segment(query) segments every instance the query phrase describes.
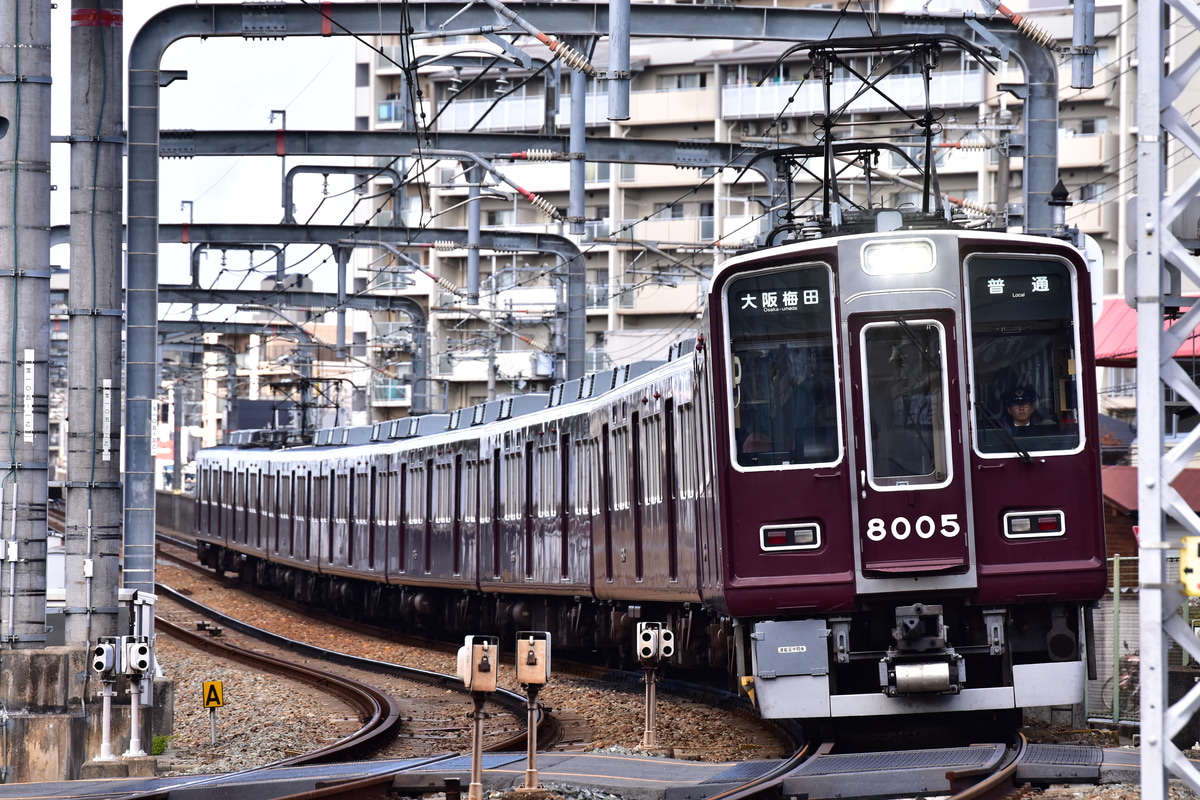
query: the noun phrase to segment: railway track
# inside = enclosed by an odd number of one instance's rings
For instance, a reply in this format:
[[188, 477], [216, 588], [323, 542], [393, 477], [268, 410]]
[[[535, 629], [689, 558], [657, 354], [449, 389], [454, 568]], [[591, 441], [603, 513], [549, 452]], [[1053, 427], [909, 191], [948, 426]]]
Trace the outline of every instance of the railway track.
[[[160, 632], [189, 644], [256, 667], [278, 672], [293, 671], [292, 678], [318, 684], [355, 708], [363, 722], [360, 732], [321, 748], [243, 773], [248, 777], [261, 770], [275, 767], [351, 759], [370, 752], [383, 739], [393, 735], [401, 716], [391, 698], [367, 684], [295, 663], [295, 659], [280, 659], [226, 642], [204, 630], [216, 624], [270, 641], [301, 658], [321, 658], [378, 672], [390, 672], [453, 691], [458, 678], [327, 651], [271, 634], [204, 607], [192, 599], [160, 585], [161, 596], [213, 621], [194, 631], [160, 617]], [[1028, 756], [1029, 744], [1022, 735], [1014, 746], [991, 745], [999, 755], [989, 763], [946, 770], [946, 795], [953, 800], [1013, 800], [1037, 793], [1026, 785], [1017, 785], [1018, 768]], [[814, 764], [837, 749], [831, 742], [818, 747], [799, 743], [790, 757], [766, 763], [740, 784], [711, 795], [695, 794], [705, 800], [749, 800], [794, 793], [797, 777], [812, 769]], [[281, 799], [365, 797], [413, 784], [411, 777], [395, 774], [386, 774]], [[887, 760], [900, 754], [878, 753], [869, 755], [882, 765], [879, 770], [853, 771], [853, 780], [869, 786], [895, 780], [895, 769]], [[836, 793], [840, 798], [857, 796], [849, 787], [851, 772], [826, 771], [827, 779], [848, 784]], [[488, 749], [495, 750], [523, 748], [526, 734], [522, 731], [505, 742], [493, 742]], [[513, 693], [507, 702], [510, 711], [519, 718], [524, 712], [526, 699]], [[172, 539], [174, 545], [188, 548], [186, 540]], [[709, 690], [705, 687], [692, 687], [701, 696]], [[246, 591], [246, 585], [230, 580], [239, 590]], [[306, 676], [294, 674], [297, 668], [312, 673]], [[200, 785], [205, 779], [187, 782], [189, 786]], [[180, 563], [187, 558], [167, 556]], [[378, 635], [379, 629], [363, 626]]]
[[191, 630], [161, 617], [156, 620], [157, 631], [187, 645], [213, 654], [220, 658], [238, 662], [259, 670], [266, 670], [313, 687], [340, 699], [356, 711], [361, 722], [360, 728], [351, 735], [312, 751], [276, 762], [270, 766], [282, 766], [319, 763], [365, 757], [394, 735], [403, 722], [400, 707], [393, 697], [368, 684], [340, 674], [236, 645], [210, 635], [211, 625]]
[[[282, 670], [290, 662], [304, 670], [312, 666], [300, 664], [298, 659], [310, 659], [404, 682], [434, 688], [440, 696], [448, 693], [467, 700], [470, 696], [457, 677], [398, 664], [361, 657], [309, 644], [256, 627], [211, 608], [169, 587], [158, 584], [159, 601], [165, 599], [203, 617], [207, 631], [216, 626], [240, 634], [289, 654], [291, 659], [270, 656], [254, 666], [270, 669], [278, 664]], [[497, 720], [486, 726], [485, 750], [498, 752], [524, 749], [526, 739], [526, 698], [515, 692], [499, 689], [488, 699], [489, 714]], [[348, 745], [346, 753], [336, 753], [328, 759], [319, 751], [309, 760], [294, 763], [315, 763], [367, 754], [389, 736], [397, 735], [396, 729], [377, 722], [377, 706], [387, 704], [394, 707], [396, 702], [364, 681], [350, 678], [345, 682], [361, 685], [371, 690], [372, 696], [365, 702], [356, 698], [349, 702], [362, 713], [365, 741], [362, 746]], [[233, 646], [205, 633], [194, 634], [187, 632], [193, 643], [228, 653], [228, 657], [248, 663], [261, 651]], [[332, 669], [317, 669], [322, 676], [314, 685], [330, 688], [335, 695], [342, 696], [342, 677]], [[538, 713], [539, 739], [543, 732], [550, 737], [554, 723], [548, 714]], [[158, 615], [158, 622], [166, 622], [169, 634], [180, 629]], [[370, 731], [378, 727], [377, 739]]]
[[[160, 543], [159, 556], [231, 589], [253, 596], [271, 604], [344, 629], [404, 646], [455, 654], [458, 645], [401, 634], [394, 630], [328, 613], [257, 588], [235, 578], [219, 575], [194, 561], [195, 542], [177, 534], [167, 534], [160, 531], [158, 535]], [[784, 752], [792, 752], [802, 744], [803, 736], [798, 726], [789, 721], [765, 720], [759, 717], [747, 700], [723, 689], [682, 680], [660, 677], [657, 688], [659, 694], [696, 702], [744, 719], [748, 725], [760, 728], [781, 744]], [[555, 674], [577, 677], [627, 691], [640, 692], [645, 676], [641, 670], [620, 670], [555, 657], [554, 662]], [[570, 749], [573, 742], [580, 740], [569, 717], [561, 719], [551, 712], [539, 727], [538, 742], [546, 749]], [[501, 661], [512, 664], [511, 653], [501, 653]], [[165, 542], [171, 549], [161, 547]]]

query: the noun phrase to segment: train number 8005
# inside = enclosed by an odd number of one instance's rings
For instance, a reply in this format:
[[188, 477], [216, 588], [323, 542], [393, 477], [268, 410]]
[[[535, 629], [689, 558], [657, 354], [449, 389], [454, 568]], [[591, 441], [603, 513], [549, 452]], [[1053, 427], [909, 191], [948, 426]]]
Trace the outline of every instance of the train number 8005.
[[889, 523], [882, 518], [872, 518], [868, 521], [866, 533], [870, 541], [881, 542], [889, 536], [902, 542], [915, 534], [918, 538], [929, 539], [938, 534], [948, 538], [956, 537], [961, 530], [957, 514], [942, 514], [939, 521], [932, 516], [924, 515], [913, 520], [902, 516], [894, 518]]

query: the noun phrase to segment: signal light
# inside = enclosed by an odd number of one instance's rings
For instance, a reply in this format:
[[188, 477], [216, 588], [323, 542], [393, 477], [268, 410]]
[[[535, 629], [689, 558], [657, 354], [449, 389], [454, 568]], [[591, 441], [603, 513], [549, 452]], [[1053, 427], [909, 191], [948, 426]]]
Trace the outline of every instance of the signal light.
[[673, 633], [660, 623], [638, 623], [635, 641], [637, 656], [640, 661], [652, 663], [668, 659], [674, 654], [675, 649]]
[[124, 638], [124, 648], [123, 670], [125, 674], [142, 674], [150, 671], [150, 650], [148, 639], [142, 636]]
[[110, 676], [117, 670], [117, 649], [114, 643], [108, 642], [100, 642], [93, 649], [91, 666], [93, 671], [102, 676]]

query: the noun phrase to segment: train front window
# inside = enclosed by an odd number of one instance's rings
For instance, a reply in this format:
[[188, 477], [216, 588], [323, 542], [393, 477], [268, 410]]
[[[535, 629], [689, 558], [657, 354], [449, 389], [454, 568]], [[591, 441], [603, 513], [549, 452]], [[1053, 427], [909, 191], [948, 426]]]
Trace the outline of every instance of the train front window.
[[755, 274], [732, 280], [725, 291], [726, 317], [728, 327], [732, 421], [732, 445], [738, 466], [750, 468], [834, 463], [840, 459], [840, 417], [834, 357], [831, 270], [822, 264]]
[[870, 483], [877, 488], [920, 486], [932, 487], [945, 485], [950, 477], [947, 453], [948, 412], [943, 361], [944, 335], [942, 326], [934, 320], [897, 320], [866, 325], [862, 330], [862, 367], [866, 398], [868, 464]]
[[1031, 453], [1073, 451], [1080, 445], [1077, 412], [1079, 401], [1076, 374], [1076, 334], [1073, 272], [1068, 264], [1057, 259], [986, 256], [972, 256], [967, 263], [972, 364], [972, 396], [976, 449], [982, 454], [1027, 456]]

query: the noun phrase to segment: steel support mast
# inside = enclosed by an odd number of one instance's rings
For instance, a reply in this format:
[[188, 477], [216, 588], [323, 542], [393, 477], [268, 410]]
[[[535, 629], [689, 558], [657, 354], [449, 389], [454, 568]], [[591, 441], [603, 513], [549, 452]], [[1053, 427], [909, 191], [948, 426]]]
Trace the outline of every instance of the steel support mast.
[[[1192, 157], [1200, 157], [1200, 138], [1175, 104], [1200, 66], [1200, 50], [1177, 62], [1164, 29], [1164, 3], [1137, 4], [1137, 195], [1130, 244], [1135, 249], [1137, 329], [1137, 399], [1139, 442], [1140, 637], [1141, 673], [1142, 797], [1146, 800], [1166, 800], [1168, 773], [1183, 779], [1195, 790], [1200, 790], [1200, 773], [1171, 741], [1200, 706], [1200, 684], [1175, 705], [1168, 707], [1167, 680], [1167, 637], [1200, 659], [1200, 642], [1179, 614], [1182, 601], [1181, 584], [1167, 582], [1166, 556], [1179, 546], [1164, 535], [1166, 513], [1193, 535], [1200, 534], [1200, 519], [1171, 485], [1200, 446], [1200, 428], [1193, 431], [1176, 448], [1164, 453], [1161, 437], [1165, 383], [1194, 408], [1200, 409], [1200, 390], [1174, 357], [1181, 343], [1200, 323], [1200, 305], [1193, 305], [1164, 332], [1164, 307], [1181, 307], [1193, 301], [1179, 297], [1180, 277], [1200, 285], [1200, 269], [1170, 228], [1200, 187], [1200, 172], [1176, 170], [1173, 189], [1167, 182], [1166, 139], [1182, 144]], [[1200, 28], [1200, 12], [1191, 0], [1167, 0], [1183, 22]], [[1158, 66], [1165, 53], [1170, 71], [1164, 75]]]

